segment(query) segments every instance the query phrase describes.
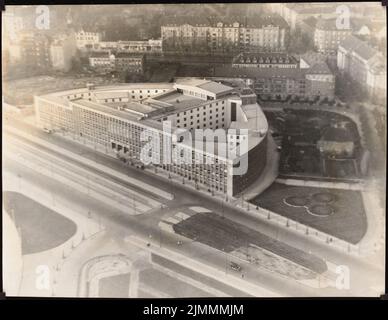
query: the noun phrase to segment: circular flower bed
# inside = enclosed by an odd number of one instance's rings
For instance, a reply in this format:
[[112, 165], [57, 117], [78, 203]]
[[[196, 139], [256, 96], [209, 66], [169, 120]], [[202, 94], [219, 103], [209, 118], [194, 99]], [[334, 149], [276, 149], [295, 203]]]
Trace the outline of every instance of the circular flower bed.
[[317, 205], [313, 205], [307, 208], [307, 211], [311, 214], [317, 216], [324, 217], [332, 215], [334, 212], [334, 210], [331, 206], [327, 205], [315, 204]]
[[321, 203], [330, 203], [336, 200], [336, 198], [334, 194], [326, 192], [322, 192], [320, 193], [316, 193], [312, 195], [312, 199], [316, 202]]
[[309, 199], [307, 197], [299, 196], [291, 196], [284, 199], [284, 202], [288, 205], [296, 207], [301, 207], [305, 206], [309, 203]]

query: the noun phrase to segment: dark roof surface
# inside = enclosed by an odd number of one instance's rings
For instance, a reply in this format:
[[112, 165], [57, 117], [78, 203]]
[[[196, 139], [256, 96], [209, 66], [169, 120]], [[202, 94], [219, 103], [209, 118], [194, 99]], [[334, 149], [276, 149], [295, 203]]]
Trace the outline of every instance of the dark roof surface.
[[253, 78], [293, 78], [304, 79], [307, 69], [289, 68], [261, 68], [253, 67], [235, 68], [226, 66], [228, 67], [216, 67], [214, 71], [214, 76], [223, 77], [230, 77]]
[[373, 57], [377, 54], [377, 51], [368, 45], [367, 43], [352, 35], [350, 35], [340, 43], [340, 46], [344, 48], [349, 51], [353, 51], [364, 59], [367, 60], [371, 59]]
[[328, 127], [324, 132], [320, 140], [328, 141], [343, 142], [354, 142], [355, 140], [350, 131], [345, 128], [339, 127]]

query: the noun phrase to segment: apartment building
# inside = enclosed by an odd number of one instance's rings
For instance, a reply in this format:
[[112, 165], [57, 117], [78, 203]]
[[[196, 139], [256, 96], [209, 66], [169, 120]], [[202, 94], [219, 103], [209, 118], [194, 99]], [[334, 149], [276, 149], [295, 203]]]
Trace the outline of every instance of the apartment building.
[[20, 49], [20, 62], [25, 65], [31, 67], [42, 69], [48, 69], [51, 65], [50, 52], [50, 48], [51, 40], [49, 36], [42, 32], [32, 31], [24, 31], [19, 33], [19, 38], [18, 45]]
[[338, 47], [341, 41], [342, 41], [350, 35], [352, 34], [353, 30], [351, 24], [349, 27], [339, 28], [337, 25], [337, 19], [318, 19], [315, 27], [314, 36], [314, 44], [318, 52], [325, 54], [329, 54], [336, 55]]
[[265, 97], [279, 97], [283, 98], [289, 96], [310, 98], [317, 97], [326, 97], [331, 99], [334, 97], [335, 83], [335, 77], [324, 61], [316, 61], [310, 60], [305, 57], [301, 59], [302, 66], [299, 64], [297, 68], [259, 68], [250, 66], [242, 68], [236, 68], [231, 66], [221, 67], [216, 67], [214, 71], [214, 76], [224, 78], [233, 78], [242, 79], [248, 85], [254, 89], [256, 94]]
[[118, 71], [119, 72], [127, 72], [141, 74], [144, 72], [145, 58], [144, 54], [140, 54], [124, 52], [117, 52], [116, 54], [112, 54], [109, 52], [101, 51], [92, 52], [89, 56], [89, 66], [97, 71], [104, 72]]
[[95, 48], [101, 40], [101, 34], [96, 32], [90, 32], [82, 30], [80, 30], [80, 31], [76, 33], [76, 44], [78, 49], [83, 50], [90, 50]]
[[77, 48], [76, 45], [75, 33], [69, 33], [67, 34], [57, 35], [55, 39], [51, 42], [50, 47], [50, 58], [52, 67], [56, 70], [65, 71], [65, 72], [70, 70], [72, 65], [72, 60], [76, 53]]
[[138, 41], [101, 41], [96, 45], [94, 46], [94, 50], [108, 51], [112, 51], [132, 53], [158, 54], [162, 53], [162, 39], [148, 39], [150, 40]]
[[126, 71], [128, 72], [142, 74], [144, 71], [145, 59], [145, 55], [143, 54], [132, 53], [126, 52], [119, 52], [115, 54], [115, 69], [118, 71]]
[[337, 56], [337, 63], [338, 69], [365, 88], [371, 96], [380, 99], [384, 99], [386, 95], [386, 60], [381, 53], [371, 47], [365, 42], [354, 36], [350, 36], [340, 43]]
[[230, 21], [222, 21], [219, 19], [195, 17], [175, 17], [169, 19], [162, 25], [161, 30], [163, 45], [163, 51], [166, 53], [194, 53], [231, 54], [243, 51], [248, 52], [266, 51], [283, 51], [285, 48], [285, 41], [288, 27], [284, 20], [278, 17], [248, 18], [245, 17]]

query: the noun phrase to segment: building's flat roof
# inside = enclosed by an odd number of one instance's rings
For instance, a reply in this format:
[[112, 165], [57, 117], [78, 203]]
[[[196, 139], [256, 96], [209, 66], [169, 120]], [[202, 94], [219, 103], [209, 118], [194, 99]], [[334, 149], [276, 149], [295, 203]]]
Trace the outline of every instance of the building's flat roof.
[[172, 105], [176, 108], [184, 108], [189, 107], [200, 104], [204, 102], [204, 100], [190, 96], [185, 95], [176, 91], [168, 94], [164, 95], [159, 98], [158, 98], [154, 100], [165, 102]]
[[220, 83], [218, 83], [213, 81], [209, 81], [205, 83], [197, 86], [198, 87], [200, 88], [216, 94], [217, 94], [230, 91], [231, 89], [231, 87], [229, 87]]

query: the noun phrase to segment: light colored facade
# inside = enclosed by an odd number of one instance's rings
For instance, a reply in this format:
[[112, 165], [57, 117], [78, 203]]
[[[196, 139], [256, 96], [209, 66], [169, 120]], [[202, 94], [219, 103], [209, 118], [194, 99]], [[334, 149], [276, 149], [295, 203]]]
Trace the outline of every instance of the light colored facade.
[[10, 12], [7, 11], [11, 9], [8, 7], [6, 12], [2, 12], [2, 36], [6, 38], [11, 41], [19, 41], [18, 34], [24, 27], [23, 18], [14, 14], [12, 11]]
[[110, 54], [109, 52], [101, 51], [96, 52], [92, 52], [89, 57], [89, 63], [90, 67], [98, 71], [106, 72], [115, 71], [123, 71], [140, 74], [144, 73], [144, 68], [145, 58], [144, 54], [136, 54], [123, 52], [119, 52], [115, 54]]
[[195, 21], [169, 23], [162, 25], [161, 30], [164, 52], [189, 53], [225, 53], [229, 54], [240, 51], [258, 51], [262, 50], [275, 51], [283, 51], [285, 48], [285, 40], [287, 31], [287, 27], [284, 21], [273, 21], [270, 19], [263, 21], [252, 21], [252, 23], [244, 24], [240, 22], [227, 23], [223, 22], [199, 22]]
[[371, 96], [380, 99], [386, 97], [386, 65], [385, 60], [381, 53], [370, 47], [368, 44], [353, 36], [347, 38], [340, 44], [337, 55], [337, 63], [338, 69], [365, 88]]
[[75, 56], [77, 48], [76, 46], [75, 33], [65, 35], [61, 36], [57, 36], [53, 41], [50, 46], [50, 56], [52, 67], [56, 70], [65, 71], [65, 72], [70, 70], [73, 57]]
[[34, 31], [24, 31], [19, 33], [20, 37], [20, 43], [19, 41], [20, 49], [21, 63], [31, 67], [42, 69], [46, 69], [51, 67], [50, 50], [50, 38], [46, 34]]
[[[197, 79], [188, 79], [174, 84], [130, 84], [111, 87], [91, 87], [55, 93], [34, 98], [38, 126], [55, 131], [65, 131], [73, 135], [75, 140], [104, 148], [107, 153], [122, 159], [128, 163], [138, 163], [142, 160], [141, 155], [150, 140], [141, 139], [145, 133], [160, 139], [152, 140], [151, 147], [145, 151], [155, 167], [195, 182], [198, 188], [208, 191], [218, 191], [230, 196], [240, 193], [260, 176], [266, 161], [266, 145], [268, 125], [263, 112], [256, 102], [256, 97], [250, 89], [239, 90], [212, 81]], [[208, 129], [218, 137], [215, 144], [197, 138], [195, 128]], [[247, 147], [243, 154], [232, 157], [226, 156], [225, 150], [237, 150], [241, 144]], [[246, 160], [248, 165], [247, 170], [240, 174], [235, 174], [239, 164]], [[211, 129], [228, 129], [226, 137]], [[164, 126], [167, 120], [171, 121], [171, 131], [165, 130]], [[194, 134], [194, 140], [189, 139], [190, 134]], [[202, 141], [199, 146], [193, 142]], [[131, 99], [136, 96], [139, 100]], [[210, 144], [215, 148], [209, 149]]]
[[118, 50], [123, 52], [138, 53], [159, 54], [163, 53], [162, 52], [162, 40], [160, 39], [148, 39], [150, 40], [142, 41], [118, 41]]
[[314, 38], [314, 44], [318, 52], [325, 54], [336, 54], [340, 42], [347, 38], [353, 32], [351, 28], [345, 29], [341, 29], [337, 28], [336, 23], [336, 19], [319, 19], [315, 27]]
[[286, 68], [274, 67], [260, 68], [250, 65], [242, 67], [235, 67], [231, 66], [223, 67], [216, 67], [214, 73], [214, 77], [242, 79], [248, 85], [254, 89], [257, 94], [261, 96], [274, 98], [279, 97], [284, 98], [288, 96], [302, 97], [303, 98], [326, 97], [330, 99], [334, 98], [335, 84], [335, 77], [325, 62], [319, 54], [315, 54], [309, 53], [300, 57], [298, 67]]
[[300, 23], [305, 19], [312, 17], [333, 18], [337, 16], [335, 11], [336, 7], [331, 4], [327, 3], [274, 3], [270, 5], [273, 12], [279, 14], [289, 25], [292, 32], [297, 28], [300, 27]]
[[80, 30], [80, 31], [76, 33], [76, 44], [78, 49], [83, 50], [91, 49], [101, 41], [101, 34], [96, 32], [89, 32], [82, 30]]
[[130, 53], [161, 54], [162, 52], [162, 39], [151, 39], [144, 41], [101, 41], [93, 46], [93, 50], [100, 51], [98, 50], [105, 51], [113, 51]]

